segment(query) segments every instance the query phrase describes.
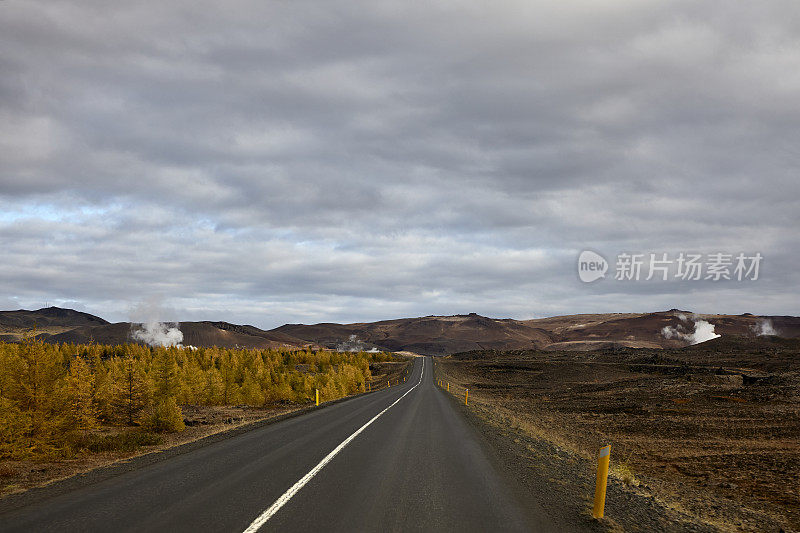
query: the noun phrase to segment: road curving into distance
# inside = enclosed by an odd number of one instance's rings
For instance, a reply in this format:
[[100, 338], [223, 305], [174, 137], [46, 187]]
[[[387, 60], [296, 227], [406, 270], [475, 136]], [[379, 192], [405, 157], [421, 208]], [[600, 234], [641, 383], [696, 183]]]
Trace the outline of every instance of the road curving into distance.
[[435, 387], [431, 358], [417, 358], [406, 383], [322, 408], [298, 417], [284, 420], [0, 515], [0, 531], [168, 531], [172, 532], [333, 531], [550, 531], [556, 529], [543, 512], [520, 505], [504, 476], [495, 468], [478, 433], [466, 421], [447, 395]]

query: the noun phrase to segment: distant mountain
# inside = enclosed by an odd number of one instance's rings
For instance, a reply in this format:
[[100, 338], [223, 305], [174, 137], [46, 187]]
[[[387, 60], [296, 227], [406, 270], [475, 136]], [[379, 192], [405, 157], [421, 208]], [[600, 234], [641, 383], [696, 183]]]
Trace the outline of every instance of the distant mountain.
[[[302, 347], [312, 343], [283, 334], [264, 331], [252, 326], [243, 326], [220, 322], [200, 321], [202, 322], [181, 322], [177, 325], [183, 334], [182, 344], [203, 347], [217, 346], [231, 348], [259, 348]], [[46, 342], [71, 343], [77, 344], [91, 342], [102, 344], [118, 344], [135, 341], [130, 336], [137, 326], [128, 322], [122, 322], [92, 327], [78, 327], [65, 332], [45, 337]]]
[[79, 327], [91, 327], [104, 326], [109, 324], [106, 320], [90, 314], [69, 309], [54, 307], [48, 307], [33, 311], [26, 310], [6, 311], [0, 311], [0, 340], [17, 341], [24, 335], [35, 328], [37, 334], [51, 335], [61, 333]]
[[0, 326], [20, 328], [59, 326], [59, 327], [92, 326], [110, 324], [106, 320], [90, 314], [69, 309], [54, 307], [48, 307], [33, 311], [24, 310], [8, 311], [0, 311]]
[[[33, 311], [22, 310], [12, 311], [0, 311], [0, 341], [15, 342], [34, 329], [38, 337], [47, 342], [56, 343], [77, 343], [120, 344], [133, 341], [131, 334], [137, 326], [128, 322], [112, 323], [91, 314], [55, 307], [50, 307]], [[183, 345], [257, 348], [302, 347], [312, 343], [278, 332], [268, 332], [252, 326], [231, 324], [226, 322], [180, 322], [179, 328], [183, 334]]]
[[492, 319], [472, 313], [467, 315], [437, 316], [389, 320], [370, 323], [340, 324], [325, 323], [308, 326], [300, 324], [288, 324], [272, 330], [332, 348], [353, 336], [366, 345], [394, 351], [408, 351], [430, 355], [440, 355], [477, 349], [508, 349], [537, 347], [553, 342], [548, 332], [521, 322], [509, 319]]
[[288, 324], [274, 330], [331, 348], [352, 337], [368, 346], [395, 351], [409, 351], [429, 355], [440, 355], [475, 350], [543, 349], [548, 350], [591, 350], [615, 347], [646, 348], [674, 348], [688, 345], [690, 341], [680, 337], [667, 338], [663, 332], [665, 327], [688, 334], [694, 332], [694, 321], [704, 320], [715, 326], [715, 334], [755, 337], [764, 323], [769, 324], [777, 334], [786, 337], [800, 337], [800, 317], [762, 317], [751, 315], [695, 315], [691, 312], [674, 309], [669, 311], [650, 313], [620, 313], [571, 315], [523, 321], [487, 318], [476, 314], [399, 319], [368, 323], [341, 324], [325, 323], [312, 325]]
[[[610, 348], [677, 348], [689, 345], [695, 322], [702, 320], [714, 325], [714, 333], [727, 337], [755, 338], [759, 333], [791, 338], [800, 337], [800, 317], [783, 316], [763, 317], [751, 315], [694, 315], [690, 311], [673, 310], [649, 313], [580, 314], [528, 320], [496, 319], [477, 315], [431, 316], [349, 324], [323, 323], [311, 325], [289, 324], [267, 331], [252, 326], [208, 321], [179, 323], [184, 345], [259, 348], [318, 346], [334, 349], [379, 349], [393, 351], [407, 351], [429, 355], [443, 355], [474, 350], [542, 349], [547, 350], [592, 350]], [[17, 341], [34, 326], [42, 339], [48, 342], [119, 344], [132, 341], [131, 334], [136, 325], [127, 322], [111, 323], [92, 315], [68, 309], [52, 307], [35, 311], [0, 311], [0, 340]], [[669, 337], [664, 335], [665, 328], [682, 333]]]

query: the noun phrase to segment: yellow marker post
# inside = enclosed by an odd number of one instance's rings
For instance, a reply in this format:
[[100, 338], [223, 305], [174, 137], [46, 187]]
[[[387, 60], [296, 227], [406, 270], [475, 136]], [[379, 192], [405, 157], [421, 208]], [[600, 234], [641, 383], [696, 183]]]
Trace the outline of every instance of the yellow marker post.
[[451, 391], [450, 390], [450, 385], [448, 381], [447, 383], [447, 392]]
[[387, 380], [387, 387], [390, 387], [390, 382], [391, 381]]
[[604, 515], [604, 509], [606, 494], [607, 481], [610, 458], [610, 454], [611, 444], [600, 449], [598, 457], [598, 465], [596, 481], [596, 487], [594, 501], [594, 505], [592, 514], [595, 519], [601, 519]]
[[466, 388], [465, 395], [465, 405], [468, 405], [468, 394], [469, 390], [467, 389]]
[[316, 406], [319, 406], [319, 390], [317, 389], [315, 389], [316, 402]]

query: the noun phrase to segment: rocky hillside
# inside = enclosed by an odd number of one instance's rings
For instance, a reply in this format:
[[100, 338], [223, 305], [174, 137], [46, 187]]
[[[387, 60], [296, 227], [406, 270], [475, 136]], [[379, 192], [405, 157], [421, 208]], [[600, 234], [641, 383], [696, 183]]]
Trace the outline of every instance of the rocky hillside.
[[[350, 324], [322, 323], [313, 325], [289, 324], [267, 331], [252, 326], [208, 321], [178, 323], [184, 345], [261, 348], [316, 346], [345, 350], [374, 349], [414, 352], [429, 355], [441, 355], [476, 350], [507, 350], [530, 349], [582, 351], [611, 348], [677, 348], [711, 339], [716, 335], [750, 338], [766, 335], [776, 335], [789, 338], [800, 337], [800, 318], [785, 316], [762, 317], [749, 314], [737, 315], [697, 315], [690, 312], [674, 309], [669, 311], [650, 313], [581, 314], [528, 320], [496, 319], [478, 315], [430, 316]], [[0, 311], [0, 340], [16, 341], [35, 327], [36, 333], [49, 342], [118, 344], [132, 341], [131, 333], [139, 326], [126, 322], [112, 324], [96, 316], [72, 310], [52, 307], [35, 311]]]

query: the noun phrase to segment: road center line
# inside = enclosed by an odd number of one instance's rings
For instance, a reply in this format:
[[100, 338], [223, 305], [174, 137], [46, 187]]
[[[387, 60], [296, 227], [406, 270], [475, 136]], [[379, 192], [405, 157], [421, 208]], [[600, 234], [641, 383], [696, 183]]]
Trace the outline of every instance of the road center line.
[[415, 389], [421, 382], [424, 374], [425, 362], [425, 358], [423, 358], [421, 375], [417, 383], [410, 389], [391, 404], [376, 415], [347, 438], [319, 462], [315, 467], [299, 480], [248, 526], [243, 533], [255, 533], [303, 487], [343, 449], [363, 431], [382, 415], [403, 399], [407, 395]]

